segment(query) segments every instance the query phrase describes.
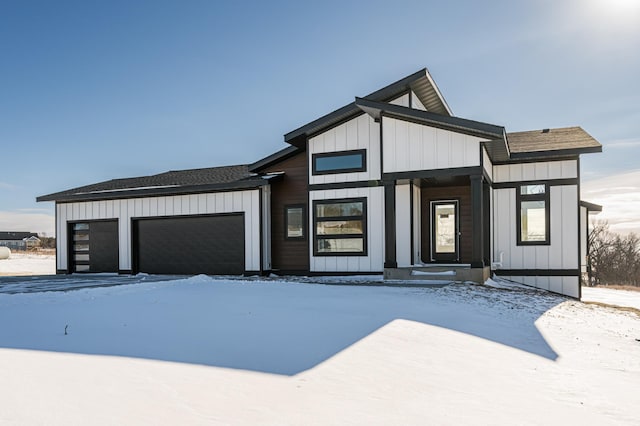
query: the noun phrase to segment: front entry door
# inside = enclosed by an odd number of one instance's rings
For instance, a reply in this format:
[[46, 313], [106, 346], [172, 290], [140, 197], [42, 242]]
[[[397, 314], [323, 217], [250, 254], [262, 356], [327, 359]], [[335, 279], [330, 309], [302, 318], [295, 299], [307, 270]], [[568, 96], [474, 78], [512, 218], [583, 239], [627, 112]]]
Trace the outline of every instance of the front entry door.
[[455, 262], [459, 261], [459, 209], [457, 200], [448, 200], [444, 201], [431, 201], [431, 260], [435, 262]]

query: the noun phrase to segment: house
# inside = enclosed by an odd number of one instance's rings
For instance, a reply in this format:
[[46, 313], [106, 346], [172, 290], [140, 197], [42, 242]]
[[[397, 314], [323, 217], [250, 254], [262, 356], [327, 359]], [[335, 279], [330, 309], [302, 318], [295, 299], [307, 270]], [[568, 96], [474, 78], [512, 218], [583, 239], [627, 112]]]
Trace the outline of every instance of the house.
[[38, 234], [27, 232], [0, 232], [0, 246], [7, 247], [12, 250], [25, 250], [36, 247], [40, 246], [40, 240], [37, 235]]
[[56, 201], [57, 273], [77, 272], [251, 274], [272, 271], [283, 274], [311, 274], [384, 273], [388, 279], [431, 273], [444, 265], [460, 278], [482, 282], [492, 271], [517, 281], [579, 299], [581, 270], [586, 252], [586, 215], [598, 207], [580, 202], [580, 154], [602, 152], [601, 144], [579, 127], [509, 133], [501, 126], [455, 117], [426, 68], [283, 135], [287, 147], [252, 164], [168, 172], [152, 176], [107, 181], [39, 197], [38, 201]]

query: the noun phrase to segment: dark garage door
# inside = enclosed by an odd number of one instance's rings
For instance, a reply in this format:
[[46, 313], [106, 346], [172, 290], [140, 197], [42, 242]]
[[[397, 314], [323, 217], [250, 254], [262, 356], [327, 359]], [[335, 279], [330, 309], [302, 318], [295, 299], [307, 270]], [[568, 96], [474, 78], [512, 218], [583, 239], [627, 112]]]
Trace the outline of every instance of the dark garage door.
[[118, 221], [99, 221], [75, 223], [70, 224], [70, 234], [72, 237], [70, 248], [71, 264], [71, 272], [118, 272]]
[[134, 221], [134, 244], [136, 256], [136, 272], [160, 274], [241, 274], [245, 271], [244, 258], [244, 215], [229, 215], [141, 219]]

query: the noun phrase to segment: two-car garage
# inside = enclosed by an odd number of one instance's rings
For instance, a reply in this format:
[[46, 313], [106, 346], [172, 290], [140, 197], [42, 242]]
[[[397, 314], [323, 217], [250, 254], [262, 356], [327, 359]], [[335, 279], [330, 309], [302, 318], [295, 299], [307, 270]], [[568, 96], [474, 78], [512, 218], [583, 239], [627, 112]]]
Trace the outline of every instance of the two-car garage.
[[[244, 258], [244, 214], [223, 214], [213, 215], [132, 219], [132, 233], [133, 273], [172, 274], [241, 274], [245, 271]], [[101, 220], [97, 221], [77, 222], [69, 225], [72, 242], [70, 257], [72, 272], [118, 272], [118, 222], [114, 220]]]
[[56, 202], [58, 244], [57, 261], [57, 273], [98, 272], [169, 274], [193, 275], [197, 274], [220, 275], [253, 274], [270, 267], [269, 248], [270, 228], [262, 226], [267, 220], [262, 217], [269, 214], [270, 194], [268, 188], [259, 187], [240, 190], [176, 195], [62, 202]]

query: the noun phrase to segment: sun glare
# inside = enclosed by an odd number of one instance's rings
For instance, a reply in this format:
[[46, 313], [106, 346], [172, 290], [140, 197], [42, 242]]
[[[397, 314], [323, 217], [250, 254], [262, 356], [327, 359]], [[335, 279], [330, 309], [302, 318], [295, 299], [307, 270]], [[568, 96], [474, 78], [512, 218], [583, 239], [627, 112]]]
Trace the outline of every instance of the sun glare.
[[573, 2], [576, 22], [583, 25], [582, 29], [597, 43], [603, 45], [610, 45], [614, 43], [620, 47], [634, 45], [640, 36], [640, 0], [580, 0]]
[[615, 8], [637, 8], [640, 3], [636, 0], [606, 0], [602, 2], [612, 7]]
[[640, 17], [640, 0], [596, 0], [593, 2], [597, 10], [607, 15], [615, 15], [627, 19], [631, 19]]

